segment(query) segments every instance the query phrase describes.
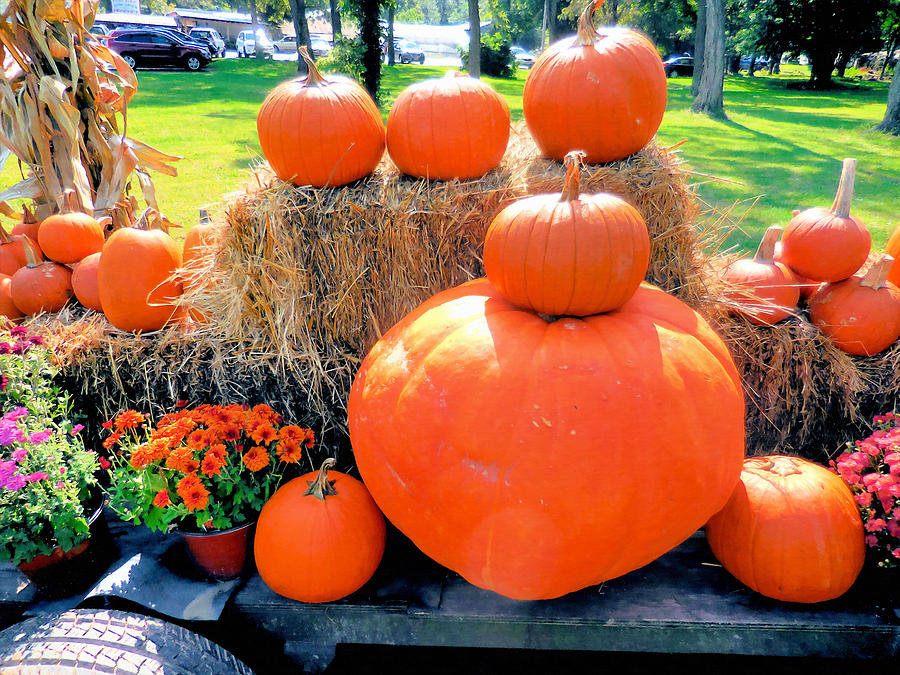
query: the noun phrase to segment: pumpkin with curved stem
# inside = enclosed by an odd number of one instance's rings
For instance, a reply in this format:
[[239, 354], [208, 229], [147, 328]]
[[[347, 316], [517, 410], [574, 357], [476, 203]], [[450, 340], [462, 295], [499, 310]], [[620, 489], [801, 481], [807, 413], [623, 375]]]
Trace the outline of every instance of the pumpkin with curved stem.
[[344, 185], [371, 173], [380, 161], [385, 148], [385, 127], [378, 109], [367, 92], [354, 81], [340, 76], [322, 76], [303, 46], [300, 51], [308, 69], [307, 78], [279, 84], [265, 99], [258, 114], [257, 125], [261, 148], [272, 169], [280, 179], [299, 185], [311, 185], [317, 187]]
[[796, 309], [800, 293], [799, 285], [795, 276], [785, 265], [774, 261], [775, 247], [783, 229], [774, 225], [766, 230], [753, 259], [740, 259], [730, 264], [723, 274], [723, 280], [730, 284], [725, 296], [731, 301], [732, 312], [742, 316], [756, 325], [771, 325], [791, 315]]
[[647, 227], [639, 211], [618, 196], [609, 194], [580, 195], [579, 180], [581, 152], [566, 155], [567, 173], [562, 194], [539, 195], [519, 200], [502, 210], [489, 225], [484, 244], [484, 264], [487, 277], [502, 295], [518, 306], [548, 314], [585, 316], [615, 309], [623, 304], [632, 296], [644, 277], [649, 264], [650, 244]]
[[836, 598], [849, 589], [861, 570], [865, 556], [864, 533], [858, 507], [850, 490], [836, 474], [823, 467], [797, 457], [773, 456], [748, 458], [744, 463], [741, 480], [726, 506], [710, 519], [706, 527], [707, 538], [714, 555], [730, 573], [747, 586], [768, 597], [791, 602], [815, 603]]
[[25, 316], [25, 315], [14, 303], [11, 296], [11, 276], [0, 273], [0, 317], [4, 317], [10, 320], [15, 321]]
[[800, 212], [791, 219], [782, 236], [782, 261], [800, 276], [816, 281], [837, 281], [848, 278], [859, 270], [865, 262], [871, 247], [871, 236], [864, 224], [850, 214], [856, 171], [856, 159], [844, 159], [839, 187], [831, 209], [811, 208]]
[[500, 163], [507, 147], [510, 130], [510, 112], [506, 101], [491, 87], [480, 80], [449, 70], [445, 77], [428, 79], [409, 86], [398, 95], [391, 108], [387, 123], [387, 149], [392, 160], [403, 173], [413, 176], [437, 180], [468, 179], [481, 177]]
[[125, 331], [152, 331], [164, 327], [170, 320], [180, 318], [180, 312], [176, 312], [174, 301], [182, 292], [182, 283], [173, 279], [182, 261], [181, 247], [164, 230], [153, 228], [152, 217], [148, 209], [134, 227], [121, 228], [112, 233], [103, 249], [98, 269], [98, 285], [100, 301], [105, 315], [116, 328]]
[[886, 279], [894, 261], [891, 257], [883, 254], [873, 264], [865, 274], [857, 275], [843, 281], [823, 285], [812, 297], [809, 304], [811, 321], [842, 350], [854, 355], [869, 356], [879, 353], [894, 343], [900, 336], [900, 289]]
[[102, 252], [98, 252], [85, 257], [73, 268], [71, 281], [74, 293], [79, 302], [87, 308], [97, 311], [103, 311], [99, 293], [98, 278], [99, 265]]
[[[348, 415], [351, 442], [361, 477], [384, 514], [425, 553], [478, 586], [518, 599], [552, 598], [616, 577], [648, 563], [685, 540], [725, 504], [737, 482], [744, 453], [744, 400], [739, 375], [723, 342], [695, 311], [657, 288], [643, 283], [625, 305], [606, 314], [554, 320], [514, 306], [483, 278], [434, 295], [386, 333], [365, 358], [350, 391]], [[636, 420], [653, 420], [641, 425], [638, 445], [634, 436]]]
[[593, 24], [593, 13], [603, 3], [595, 1], [587, 4], [578, 22], [577, 36], [555, 42], [537, 58], [528, 76], [523, 93], [523, 109], [526, 123], [542, 153], [560, 162], [569, 151], [583, 149], [587, 152], [586, 163], [597, 163], [618, 160], [637, 152], [649, 142], [660, 126], [666, 106], [667, 82], [664, 68], [658, 52], [650, 40], [635, 31], [619, 27], [596, 29]]
[[16, 235], [12, 236], [6, 232], [4, 228], [0, 226], [0, 273], [11, 276], [19, 269], [25, 266], [27, 261], [26, 254], [26, 248], [24, 242], [25, 237], [22, 235]]
[[17, 308], [26, 315], [33, 315], [43, 312], [56, 312], [63, 308], [72, 295], [71, 272], [68, 267], [54, 262], [38, 260], [35, 249], [27, 237], [21, 237], [25, 243], [26, 265], [13, 274], [10, 283], [10, 295]]
[[73, 209], [71, 191], [67, 195], [67, 211], [48, 216], [40, 223], [38, 231], [38, 242], [45, 256], [54, 261], [65, 264], [76, 263], [85, 257], [102, 250], [105, 240], [103, 224], [88, 214]]
[[385, 544], [385, 523], [383, 517], [363, 484], [351, 476], [329, 469], [336, 463], [330, 458], [324, 461], [320, 470], [297, 478], [280, 487], [262, 509], [257, 523], [254, 546], [256, 564], [263, 581], [276, 593], [299, 601], [316, 603], [336, 601], [359, 589], [374, 573], [383, 555]]

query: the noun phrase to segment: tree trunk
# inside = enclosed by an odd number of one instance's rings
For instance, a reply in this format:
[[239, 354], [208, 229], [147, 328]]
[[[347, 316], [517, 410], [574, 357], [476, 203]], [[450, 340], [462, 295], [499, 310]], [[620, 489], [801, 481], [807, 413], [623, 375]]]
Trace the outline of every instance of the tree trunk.
[[821, 48], [809, 53], [811, 69], [810, 83], [814, 89], [826, 89], [832, 87], [832, 72], [835, 66], [835, 60], [837, 56], [837, 52], [836, 48], [826, 45]]
[[342, 31], [340, 10], [338, 6], [338, 0], [329, 0], [331, 20], [333, 32], [332, 38], [332, 42], [342, 35]]
[[388, 65], [395, 65], [396, 59], [394, 44], [394, 31], [395, 9], [394, 3], [390, 3], [388, 10], [388, 26], [387, 45]]
[[618, 25], [618, 0], [610, 0], [609, 4], [610, 18], [611, 25]]
[[448, 0], [437, 0], [437, 4], [439, 15], [439, 25], [448, 25]]
[[[251, 29], [253, 30], [254, 40], [258, 29], [258, 15], [256, 3], [256, 0], [250, 0], [249, 5], [249, 11], [251, 19]], [[262, 50], [255, 49], [254, 54], [255, 58], [261, 61], [264, 57]]]
[[896, 45], [896, 38], [899, 31], [894, 31], [888, 38], [886, 43], [885, 58], [883, 62], [879, 79], [884, 79], [885, 73], [890, 61]]
[[549, 43], [552, 44], [564, 37], [564, 30], [559, 20], [559, 0], [548, 0], [548, 5], [549, 9], [548, 16], [548, 21]]
[[850, 60], [850, 53], [848, 52], [841, 51], [837, 60], [836, 66], [837, 76], [841, 78], [845, 77], [845, 72]]
[[696, 97], [699, 91], [700, 83], [704, 60], [704, 55], [706, 28], [706, 0], [697, 0], [697, 23], [695, 31], [694, 62], [694, 68], [691, 87], [691, 95]]
[[753, 78], [755, 69], [756, 63], [756, 55], [751, 56], [751, 57], [748, 69], [748, 75]]
[[363, 58], [363, 68], [364, 86], [372, 98], [377, 101], [377, 96], [381, 72], [381, 63], [380, 34], [379, 17], [381, 2], [377, 0], [363, 0], [361, 4], [360, 29], [360, 36], [365, 47]]
[[704, 43], [704, 60], [699, 89], [692, 108], [694, 112], [704, 113], [712, 117], [725, 118], [724, 102], [725, 30], [724, 0], [706, 0], [706, 33]]
[[467, 67], [467, 71], [470, 76], [476, 78], [480, 78], [481, 71], [480, 64], [481, 44], [480, 21], [480, 17], [478, 0], [468, 0], [469, 30], [469, 51]]
[[886, 113], [884, 119], [875, 129], [893, 134], [900, 135], [900, 62], [894, 67], [894, 72], [888, 94], [888, 100]]
[[547, 45], [548, 18], [550, 10], [550, 0], [544, 0], [543, 5], [543, 14], [541, 32], [541, 52], [545, 49]]
[[310, 57], [314, 59], [310, 41], [310, 37], [306, 17], [306, 5], [305, 0], [289, 0], [289, 4], [294, 28], [296, 36], [296, 42], [298, 50], [298, 73], [307, 73], [305, 61], [299, 57], [299, 48], [304, 45], [309, 52]]

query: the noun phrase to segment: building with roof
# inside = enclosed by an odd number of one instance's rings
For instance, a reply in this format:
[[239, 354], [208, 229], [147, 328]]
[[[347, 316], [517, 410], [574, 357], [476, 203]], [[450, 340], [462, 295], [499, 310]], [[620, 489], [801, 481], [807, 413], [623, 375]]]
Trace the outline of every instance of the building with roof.
[[[234, 12], [180, 8], [176, 7], [174, 11], [168, 13], [167, 17], [172, 19], [182, 31], [188, 32], [191, 28], [199, 26], [214, 28], [220, 34], [227, 44], [232, 45], [239, 32], [251, 27], [251, 18], [249, 14]], [[277, 39], [281, 35], [272, 35], [273, 31], [267, 28], [270, 38]], [[257, 22], [262, 26], [264, 22]]]
[[133, 13], [117, 12], [101, 13], [96, 14], [95, 19], [95, 23], [103, 24], [112, 30], [118, 28], [136, 28], [154, 27], [177, 28], [175, 21], [171, 17], [167, 16]]

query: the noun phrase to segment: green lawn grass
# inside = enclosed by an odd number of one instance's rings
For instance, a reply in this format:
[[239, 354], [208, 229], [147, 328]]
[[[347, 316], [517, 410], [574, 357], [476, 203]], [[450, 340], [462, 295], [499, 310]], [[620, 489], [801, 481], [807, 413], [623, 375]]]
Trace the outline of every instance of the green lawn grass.
[[[900, 219], [900, 139], [870, 131], [883, 115], [887, 92], [886, 83], [861, 83], [839, 91], [810, 92], [788, 88], [788, 82], [805, 79], [802, 67], [787, 67], [781, 77], [735, 76], [726, 78], [725, 104], [729, 119], [721, 122], [690, 113], [690, 78], [669, 79], [669, 105], [657, 138], [664, 146], [683, 142], [678, 149], [697, 185], [700, 198], [719, 212], [729, 211], [740, 224], [727, 243], [750, 249], [768, 224], [788, 222], [791, 208], [831, 205], [843, 157], [853, 156], [860, 160], [854, 213], [870, 226], [875, 244], [881, 246]], [[239, 189], [247, 180], [250, 165], [261, 160], [255, 124], [257, 110], [264, 97], [277, 83], [295, 76], [295, 63], [246, 60], [215, 61], [206, 72], [139, 71], [139, 91], [129, 108], [128, 132], [131, 136], [184, 159], [177, 163], [179, 177], [154, 176], [161, 207], [174, 221], [189, 226], [197, 220], [198, 208], [219, 206], [223, 194]], [[400, 65], [386, 68], [382, 106], [385, 116], [395, 96], [406, 86], [422, 79], [444, 75], [445, 68]], [[515, 80], [486, 79], [508, 100], [514, 121], [522, 119], [521, 93], [528, 71], [519, 71]], [[18, 169], [11, 162], [0, 175], [0, 188], [17, 181]]]

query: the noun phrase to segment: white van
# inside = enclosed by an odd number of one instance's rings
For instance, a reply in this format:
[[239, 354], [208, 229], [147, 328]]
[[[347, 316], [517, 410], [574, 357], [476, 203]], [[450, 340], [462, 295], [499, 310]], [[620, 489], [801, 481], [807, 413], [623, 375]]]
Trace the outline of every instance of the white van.
[[262, 28], [258, 28], [254, 36], [254, 31], [250, 29], [244, 30], [239, 33], [236, 39], [235, 45], [239, 58], [246, 58], [256, 55], [257, 50], [261, 51], [264, 56], [270, 58], [274, 55], [275, 47]]

